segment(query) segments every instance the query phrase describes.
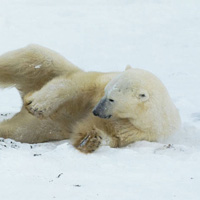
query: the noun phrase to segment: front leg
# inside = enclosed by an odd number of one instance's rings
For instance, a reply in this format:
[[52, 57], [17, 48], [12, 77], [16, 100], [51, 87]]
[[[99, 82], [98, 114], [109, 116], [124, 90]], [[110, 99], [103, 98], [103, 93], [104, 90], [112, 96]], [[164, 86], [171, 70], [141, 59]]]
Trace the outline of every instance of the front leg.
[[40, 118], [43, 118], [48, 117], [52, 114], [61, 106], [68, 101], [74, 99], [72, 100], [83, 98], [83, 96], [86, 96], [86, 98], [90, 97], [96, 90], [95, 78], [93, 77], [93, 73], [79, 72], [74, 74], [73, 73], [70, 77], [66, 76], [63, 76], [55, 78], [49, 82], [38, 91], [31, 93], [27, 94], [24, 99], [24, 104], [27, 110], [32, 114]]
[[108, 131], [106, 127], [111, 127], [111, 125], [108, 120], [103, 120], [94, 116], [90, 113], [89, 115], [80, 121], [74, 124], [74, 126], [72, 129], [70, 138], [74, 147], [80, 151], [84, 153], [91, 153], [98, 149], [100, 145], [108, 145], [113, 148], [121, 147], [120, 146], [120, 139], [113, 134], [112, 136], [110, 132], [106, 132]]
[[24, 104], [26, 108], [29, 112], [37, 117], [41, 118], [45, 118], [50, 116], [52, 114], [61, 106], [66, 102], [69, 100], [78, 98], [87, 93], [87, 91], [91, 91], [91, 87], [94, 85], [89, 82], [90, 78], [84, 77], [88, 74], [84, 72], [80, 72], [75, 74], [74, 74], [69, 77], [65, 76], [58, 77], [54, 79], [49, 82], [38, 91], [31, 93], [27, 94], [24, 98]]
[[66, 101], [69, 96], [74, 94], [70, 94], [70, 90], [72, 83], [71, 81], [66, 79], [66, 77], [60, 77], [54, 79], [46, 84], [43, 88], [38, 91], [30, 93], [27, 94], [24, 98], [24, 104], [27, 110], [32, 114], [39, 118], [44, 118], [49, 116], [61, 105]]
[[91, 153], [95, 151], [101, 144], [102, 138], [101, 134], [101, 130], [97, 129], [98, 128], [94, 128], [85, 132], [79, 132], [74, 134], [76, 135], [73, 135], [73, 139], [72, 137], [74, 147], [78, 149], [80, 151], [84, 153]]

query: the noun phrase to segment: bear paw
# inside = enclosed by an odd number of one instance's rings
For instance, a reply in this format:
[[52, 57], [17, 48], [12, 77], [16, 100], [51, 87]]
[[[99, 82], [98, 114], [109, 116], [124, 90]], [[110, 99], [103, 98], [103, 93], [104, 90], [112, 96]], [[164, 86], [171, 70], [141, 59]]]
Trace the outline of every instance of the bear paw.
[[84, 153], [91, 153], [95, 151], [100, 145], [102, 140], [102, 138], [98, 133], [96, 130], [92, 130], [90, 133], [85, 136], [80, 138], [79, 141], [77, 141], [74, 145], [78, 150]]
[[35, 116], [39, 118], [44, 118], [49, 116], [50, 114], [49, 110], [51, 109], [49, 108], [47, 103], [44, 99], [37, 95], [37, 92], [33, 93], [30, 93], [24, 97], [24, 104], [29, 113], [30, 113]]

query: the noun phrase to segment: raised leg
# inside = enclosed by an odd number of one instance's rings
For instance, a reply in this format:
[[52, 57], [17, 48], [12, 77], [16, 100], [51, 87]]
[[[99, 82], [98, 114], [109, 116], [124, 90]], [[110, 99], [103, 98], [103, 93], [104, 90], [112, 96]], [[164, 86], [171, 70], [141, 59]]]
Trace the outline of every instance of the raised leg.
[[[38, 45], [30, 45], [24, 48], [9, 52], [1, 56], [0, 57], [0, 87], [6, 87], [15, 86], [19, 90], [22, 97], [23, 98], [27, 93], [39, 90], [48, 82], [55, 78], [65, 74], [65, 76], [69, 76], [76, 72], [80, 72], [82, 71], [64, 58], [55, 52], [46, 48], [42, 47]], [[66, 122], [64, 128], [59, 121], [48, 119], [41, 120], [29, 114], [24, 106], [20, 113], [16, 114], [12, 119], [3, 121], [0, 125], [0, 137], [11, 138], [21, 142], [35, 143], [48, 141], [53, 140], [60, 140], [65, 139], [69, 137], [69, 133]]]
[[21, 91], [22, 96], [27, 93], [31, 91], [39, 90], [43, 85], [52, 79], [63, 74], [70, 74], [76, 71], [79, 71], [79, 69], [71, 63], [57, 53], [44, 47], [37, 45], [28, 45], [30, 46], [13, 51], [7, 53], [1, 56], [0, 57], [0, 83], [1, 87], [14, 86]]
[[70, 101], [78, 101], [76, 107], [83, 103], [81, 99], [85, 99], [86, 105], [89, 101], [91, 105], [95, 102], [91, 102], [92, 96], [96, 96], [99, 101], [98, 94], [102, 96], [101, 91], [103, 94], [103, 86], [101, 90], [96, 90], [96, 87], [100, 87], [96, 84], [95, 79], [99, 76], [96, 72], [94, 77], [94, 73], [79, 72], [69, 76], [62, 76], [55, 78], [49, 82], [38, 91], [31, 93], [27, 94], [24, 99], [24, 103], [26, 107], [29, 112], [37, 117], [41, 118], [45, 118], [49, 116], [54, 113], [57, 109], [66, 103], [66, 104]]

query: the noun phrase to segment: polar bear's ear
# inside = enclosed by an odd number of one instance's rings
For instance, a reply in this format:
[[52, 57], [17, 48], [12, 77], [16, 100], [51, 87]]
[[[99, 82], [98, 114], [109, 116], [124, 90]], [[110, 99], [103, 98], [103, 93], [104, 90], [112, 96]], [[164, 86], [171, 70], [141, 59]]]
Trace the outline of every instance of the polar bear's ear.
[[132, 69], [131, 65], [127, 65], [125, 69], [125, 71]]
[[137, 98], [141, 101], [143, 102], [148, 100], [149, 98], [149, 93], [145, 90], [140, 90], [137, 95]]

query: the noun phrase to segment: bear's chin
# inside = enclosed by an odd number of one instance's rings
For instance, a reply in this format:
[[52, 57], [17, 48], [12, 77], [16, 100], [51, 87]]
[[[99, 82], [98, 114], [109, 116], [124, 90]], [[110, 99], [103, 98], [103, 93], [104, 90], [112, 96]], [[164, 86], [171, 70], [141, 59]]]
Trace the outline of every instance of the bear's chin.
[[93, 113], [95, 116], [103, 119], [108, 119], [112, 117], [112, 115], [104, 115]]
[[108, 116], [101, 117], [101, 118], [108, 119], [112, 117], [112, 115], [108, 115]]
[[108, 116], [102, 115], [104, 116], [100, 115], [97, 117], [104, 119], [108, 119], [112, 117], [112, 115], [106, 115]]

